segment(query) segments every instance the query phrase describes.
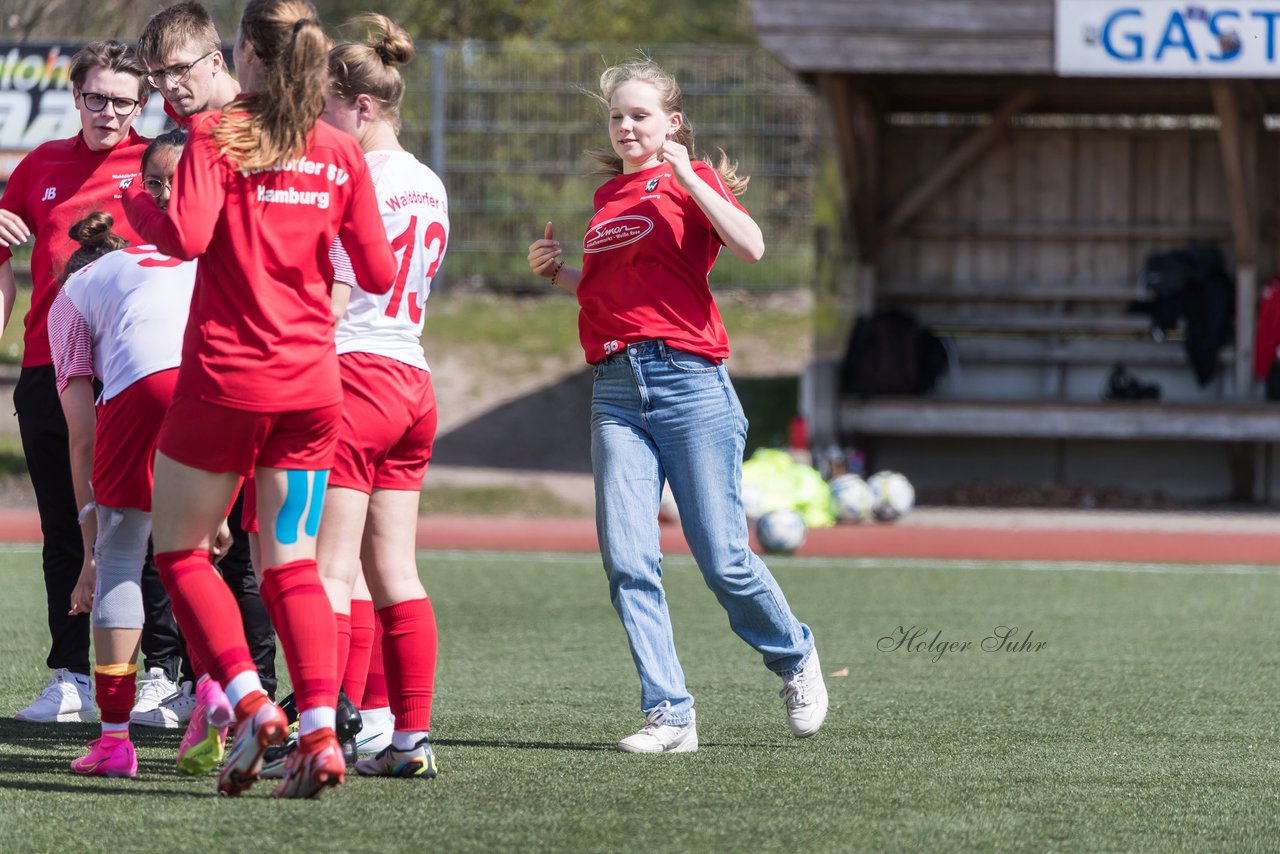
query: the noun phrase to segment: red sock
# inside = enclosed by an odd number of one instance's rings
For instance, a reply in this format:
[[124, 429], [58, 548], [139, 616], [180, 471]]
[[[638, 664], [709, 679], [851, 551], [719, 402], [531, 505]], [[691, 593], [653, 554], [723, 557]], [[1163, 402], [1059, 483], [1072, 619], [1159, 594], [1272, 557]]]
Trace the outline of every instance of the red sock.
[[437, 652], [437, 630], [433, 608], [428, 597], [398, 603], [378, 610], [384, 624], [383, 649], [390, 706], [396, 720], [395, 729], [406, 731], [429, 731], [431, 708]]
[[347, 667], [351, 645], [351, 618], [349, 614], [340, 613], [335, 611], [336, 637], [336, 673], [340, 676], [345, 673]]
[[374, 631], [367, 677], [361, 703], [358, 708], [365, 709], [383, 708], [389, 706], [386, 675], [383, 652], [383, 623], [379, 613], [374, 611]]
[[136, 681], [136, 669], [124, 675], [111, 675], [95, 669], [95, 695], [100, 712], [102, 722], [110, 724], [128, 724], [135, 699]]
[[299, 712], [322, 706], [336, 707], [338, 687], [336, 664], [336, 625], [331, 605], [319, 576], [315, 560], [303, 559], [268, 569], [264, 572], [260, 590], [284, 651]]
[[212, 566], [208, 552], [202, 549], [155, 554], [155, 561], [163, 583], [171, 598], [173, 612], [194, 661], [199, 661], [220, 684], [225, 685], [241, 672], [257, 670], [249, 654], [239, 609], [230, 590]]
[[369, 671], [374, 633], [374, 612], [373, 603], [369, 600], [353, 600], [351, 602], [349, 656], [345, 668], [339, 670], [343, 675], [343, 687], [349, 699], [359, 707], [362, 703]]

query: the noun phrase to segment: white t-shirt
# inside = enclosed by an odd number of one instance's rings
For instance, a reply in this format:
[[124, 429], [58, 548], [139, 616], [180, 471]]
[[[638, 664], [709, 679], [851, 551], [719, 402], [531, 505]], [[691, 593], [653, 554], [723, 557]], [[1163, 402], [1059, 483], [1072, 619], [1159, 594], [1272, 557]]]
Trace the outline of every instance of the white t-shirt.
[[71, 376], [97, 376], [103, 383], [101, 402], [106, 402], [143, 377], [179, 366], [195, 278], [196, 261], [183, 261], [159, 253], [154, 246], [144, 245], [113, 251], [72, 274], [55, 298], [49, 317], [50, 340], [59, 392]]
[[397, 277], [390, 292], [376, 296], [361, 289], [339, 240], [334, 241], [331, 256], [337, 282], [355, 283], [346, 313], [335, 331], [337, 353], [362, 352], [385, 356], [425, 370], [429, 370], [421, 343], [426, 304], [432, 280], [443, 259], [449, 235], [446, 190], [439, 176], [406, 151], [371, 151], [366, 156], [387, 235], [398, 264]]

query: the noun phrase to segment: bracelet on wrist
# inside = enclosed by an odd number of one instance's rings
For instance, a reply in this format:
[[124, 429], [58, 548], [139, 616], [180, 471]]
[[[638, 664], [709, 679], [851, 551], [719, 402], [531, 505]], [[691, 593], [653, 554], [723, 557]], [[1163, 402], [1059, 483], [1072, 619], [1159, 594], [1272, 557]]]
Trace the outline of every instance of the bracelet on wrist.
[[556, 285], [558, 275], [564, 265], [564, 261], [557, 261], [557, 263], [550, 281], [551, 281], [551, 284]]

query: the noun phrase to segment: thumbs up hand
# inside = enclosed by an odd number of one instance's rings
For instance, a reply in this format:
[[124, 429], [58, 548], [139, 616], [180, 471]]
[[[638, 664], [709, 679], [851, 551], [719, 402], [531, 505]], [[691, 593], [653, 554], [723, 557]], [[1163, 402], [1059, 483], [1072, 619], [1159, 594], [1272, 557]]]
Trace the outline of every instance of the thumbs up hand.
[[536, 274], [545, 278], [553, 278], [563, 264], [558, 258], [561, 253], [560, 243], [553, 238], [553, 223], [549, 221], [545, 224], [543, 237], [530, 244], [528, 255], [528, 262], [532, 271]]

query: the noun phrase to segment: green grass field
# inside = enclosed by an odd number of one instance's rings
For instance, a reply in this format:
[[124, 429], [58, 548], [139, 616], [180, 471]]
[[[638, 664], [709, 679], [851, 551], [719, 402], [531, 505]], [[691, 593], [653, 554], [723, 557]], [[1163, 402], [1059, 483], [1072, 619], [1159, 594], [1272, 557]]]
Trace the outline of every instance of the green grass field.
[[[611, 745], [640, 724], [636, 680], [596, 557], [583, 555], [426, 553], [421, 562], [442, 630], [434, 732], [442, 774], [432, 783], [355, 779], [316, 802], [274, 802], [264, 782], [238, 801], [215, 799], [212, 779], [181, 779], [169, 768], [178, 733], [138, 732], [142, 775], [135, 782], [77, 778], [65, 769], [81, 743], [96, 735], [96, 725], [31, 726], [0, 719], [0, 847], [7, 851], [170, 851], [189, 847], [219, 851], [565, 850], [570, 851], [1265, 850], [1280, 840], [1276, 614], [1280, 607], [1280, 568], [920, 563], [793, 558], [771, 562], [795, 610], [814, 628], [827, 674], [833, 704], [825, 730], [803, 743], [787, 736], [775, 679], [728, 629], [726, 620], [687, 557], [668, 560], [667, 585], [687, 677], [698, 703], [701, 749], [696, 755], [646, 757], [617, 754]], [[43, 678], [43, 597], [34, 549], [0, 552], [0, 714], [7, 716], [28, 700]], [[901, 625], [973, 647], [944, 653], [886, 649]], [[983, 651], [980, 644], [998, 626], [1018, 626], [1016, 639], [1045, 644], [1037, 651]]]

